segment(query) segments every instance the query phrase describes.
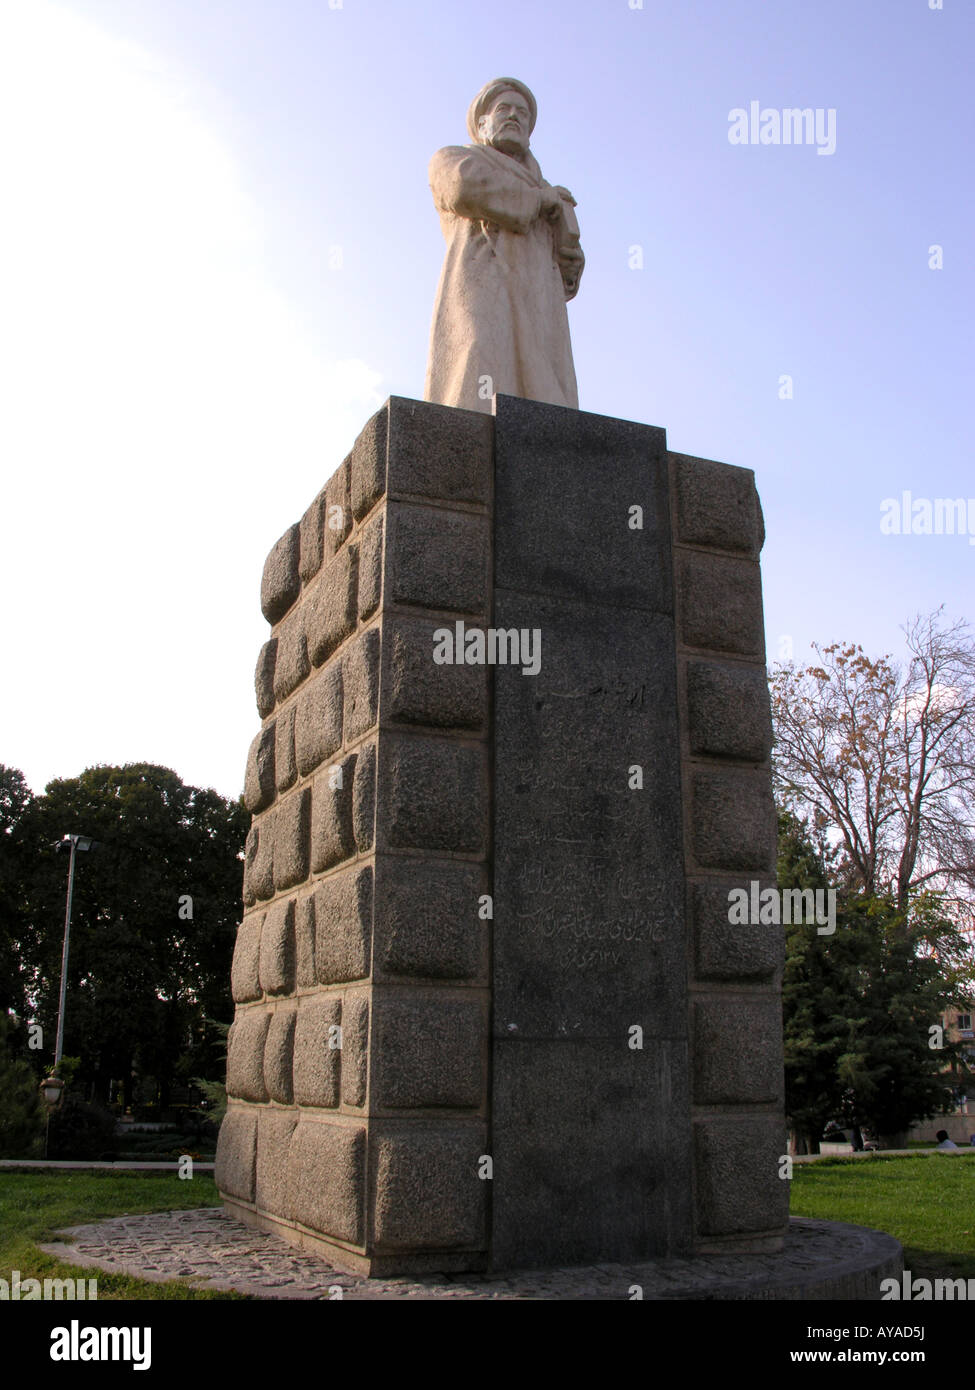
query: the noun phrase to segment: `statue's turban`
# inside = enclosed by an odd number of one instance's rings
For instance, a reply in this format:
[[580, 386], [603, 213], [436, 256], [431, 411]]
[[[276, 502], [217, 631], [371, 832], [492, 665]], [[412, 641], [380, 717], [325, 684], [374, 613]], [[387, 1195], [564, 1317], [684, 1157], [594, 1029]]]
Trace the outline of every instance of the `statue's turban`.
[[504, 90], [513, 90], [521, 94], [527, 102], [530, 114], [529, 123], [529, 134], [533, 131], [537, 117], [537, 105], [534, 95], [525, 84], [514, 78], [505, 77], [494, 79], [485, 85], [474, 99], [469, 108], [467, 116], [467, 129], [473, 142], [478, 142], [478, 120], [486, 114], [492, 104]]

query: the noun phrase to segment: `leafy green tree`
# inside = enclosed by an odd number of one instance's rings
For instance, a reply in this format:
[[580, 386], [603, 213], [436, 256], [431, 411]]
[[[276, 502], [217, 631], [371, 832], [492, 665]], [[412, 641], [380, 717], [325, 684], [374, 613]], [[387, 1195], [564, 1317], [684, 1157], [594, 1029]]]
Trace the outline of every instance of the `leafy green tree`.
[[0, 1158], [39, 1158], [43, 1153], [45, 1114], [39, 1090], [39, 1078], [24, 1052], [24, 1028], [18, 1028], [7, 1013], [0, 1011]]
[[[893, 897], [838, 894], [836, 933], [821, 935], [809, 924], [788, 927], [783, 985], [786, 1107], [801, 1150], [816, 1152], [826, 1121], [837, 1118], [885, 1138], [900, 1134], [914, 1121], [944, 1109], [949, 1091], [945, 1069], [956, 1049], [945, 1041], [941, 1047], [930, 1047], [945, 1008], [965, 1001], [972, 987], [972, 963], [968, 941], [944, 912], [937, 897], [921, 893], [903, 911]], [[833, 855], [815, 844], [805, 824], [789, 812], [780, 815], [779, 888], [829, 889]]]
[[54, 780], [22, 813], [19, 832], [30, 861], [25, 879], [26, 925], [21, 935], [28, 964], [26, 995], [52, 1049], [56, 1031], [67, 863], [53, 848], [66, 833], [92, 835], [100, 848], [77, 856], [65, 1029], [65, 1050], [81, 1057], [79, 1077], [92, 1099], [108, 1103], [120, 1087], [126, 1107], [133, 1102], [136, 1076], [165, 1105], [174, 1082], [219, 1071], [219, 1037], [201, 1026], [205, 1016], [230, 1021], [233, 1010], [229, 989], [229, 969], [239, 908], [243, 845], [249, 818], [240, 801], [227, 801], [213, 791], [188, 786], [171, 770], [149, 764], [88, 768], [80, 777]]
[[845, 903], [841, 919], [845, 935], [855, 942], [856, 970], [850, 979], [854, 1005], [848, 1017], [844, 1050], [837, 1060], [837, 1073], [844, 1088], [846, 1116], [889, 1143], [906, 1131], [914, 1120], [939, 1113], [952, 1105], [950, 1079], [944, 1068], [958, 1059], [960, 1047], [940, 1038], [941, 1014], [952, 1004], [964, 1004], [972, 981], [968, 942], [944, 913], [938, 897], [922, 893], [904, 912], [892, 898], [856, 899]]
[[[836, 1076], [837, 1036], [844, 1024], [838, 951], [827, 955], [827, 942], [836, 938], [822, 936], [809, 926], [794, 924], [786, 928], [786, 957], [783, 974], [783, 1010], [786, 1110], [797, 1136], [799, 1152], [818, 1152], [820, 1136], [827, 1121], [839, 1113], [841, 1094]], [[822, 850], [817, 850], [803, 822], [788, 812], [779, 814], [778, 865], [779, 889], [828, 889], [827, 870]], [[840, 938], [840, 952], [844, 949], [844, 938]]]

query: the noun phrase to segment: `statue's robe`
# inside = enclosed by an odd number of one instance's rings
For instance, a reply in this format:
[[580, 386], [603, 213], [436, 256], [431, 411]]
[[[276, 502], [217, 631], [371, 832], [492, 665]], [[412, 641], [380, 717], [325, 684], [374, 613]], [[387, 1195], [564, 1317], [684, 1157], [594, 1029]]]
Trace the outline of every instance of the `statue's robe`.
[[[447, 247], [434, 309], [424, 400], [491, 413], [493, 392], [578, 408], [578, 394], [572, 357], [566, 301], [575, 294], [581, 269], [581, 251], [575, 264], [559, 258], [565, 242], [565, 216], [556, 223], [540, 215], [542, 189], [548, 187], [533, 156], [529, 152], [524, 163], [487, 145], [445, 146], [431, 160], [429, 178]], [[577, 232], [569, 204], [562, 205]]]

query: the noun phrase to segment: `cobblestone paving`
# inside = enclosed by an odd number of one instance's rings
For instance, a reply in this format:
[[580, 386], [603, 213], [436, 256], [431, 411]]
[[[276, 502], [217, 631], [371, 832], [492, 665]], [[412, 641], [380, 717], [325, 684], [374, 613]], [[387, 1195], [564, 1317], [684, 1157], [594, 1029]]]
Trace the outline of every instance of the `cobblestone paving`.
[[275, 1235], [255, 1230], [214, 1207], [192, 1210], [115, 1218], [58, 1232], [64, 1242], [40, 1247], [68, 1262], [157, 1281], [180, 1279], [195, 1285], [273, 1299], [439, 1300], [628, 1300], [638, 1286], [644, 1299], [768, 1298], [769, 1278], [781, 1289], [799, 1279], [866, 1255], [874, 1233], [835, 1223], [793, 1220], [783, 1255], [711, 1256], [628, 1265], [608, 1264], [489, 1277], [467, 1274], [404, 1278], [367, 1279], [339, 1271], [321, 1257], [295, 1249]]

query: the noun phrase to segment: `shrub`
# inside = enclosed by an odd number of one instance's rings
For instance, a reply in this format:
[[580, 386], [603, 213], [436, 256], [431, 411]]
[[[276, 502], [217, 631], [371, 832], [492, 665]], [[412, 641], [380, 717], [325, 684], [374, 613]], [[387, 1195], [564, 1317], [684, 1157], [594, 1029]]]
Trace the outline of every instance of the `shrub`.
[[101, 1105], [86, 1102], [78, 1097], [68, 1095], [51, 1118], [49, 1135], [48, 1156], [52, 1159], [98, 1160], [114, 1158], [116, 1148], [115, 1117]]

